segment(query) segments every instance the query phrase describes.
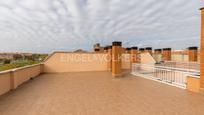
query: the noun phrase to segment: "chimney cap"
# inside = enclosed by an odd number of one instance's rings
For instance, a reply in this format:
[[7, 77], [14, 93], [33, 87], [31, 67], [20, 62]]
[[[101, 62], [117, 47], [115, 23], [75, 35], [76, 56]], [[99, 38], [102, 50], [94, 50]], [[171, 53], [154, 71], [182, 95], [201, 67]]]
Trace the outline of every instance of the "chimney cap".
[[166, 50], [171, 50], [171, 48], [163, 48], [164, 52]]
[[128, 47], [125, 49], [128, 50], [128, 51], [132, 49]]
[[162, 51], [162, 49], [156, 49], [153, 51]]
[[189, 47], [188, 50], [197, 50], [199, 48], [197, 47]]
[[203, 6], [202, 8], [199, 9], [202, 10], [204, 9], [204, 8]]
[[144, 49], [148, 50], [152, 50], [152, 47], [147, 47]]
[[111, 45], [116, 46], [122, 46], [122, 42], [118, 41], [115, 41], [111, 43], [113, 44]]
[[137, 50], [139, 48], [137, 47], [131, 47], [131, 49]]
[[141, 48], [138, 50], [143, 51], [145, 50], [145, 48]]

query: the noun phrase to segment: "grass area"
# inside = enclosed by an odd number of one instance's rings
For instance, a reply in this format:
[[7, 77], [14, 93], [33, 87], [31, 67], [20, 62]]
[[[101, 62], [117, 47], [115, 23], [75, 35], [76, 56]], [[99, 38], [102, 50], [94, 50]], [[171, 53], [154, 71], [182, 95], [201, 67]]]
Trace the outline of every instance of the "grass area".
[[26, 66], [40, 63], [41, 62], [49, 55], [45, 54], [37, 54], [27, 55], [15, 54], [14, 56], [13, 54], [13, 59], [0, 59], [0, 71], [3, 71], [17, 68]]
[[0, 71], [4, 71], [7, 70], [21, 67], [31, 65], [41, 63], [38, 61], [24, 60], [22, 61], [17, 61], [10, 64], [8, 64], [0, 65]]

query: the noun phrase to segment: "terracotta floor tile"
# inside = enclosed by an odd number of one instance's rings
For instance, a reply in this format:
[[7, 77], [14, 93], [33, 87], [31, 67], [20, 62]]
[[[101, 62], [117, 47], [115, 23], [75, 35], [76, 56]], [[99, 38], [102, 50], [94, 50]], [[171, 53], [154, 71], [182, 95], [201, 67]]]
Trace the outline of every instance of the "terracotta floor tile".
[[185, 90], [163, 84], [153, 81], [145, 79], [138, 77], [134, 77], [128, 74], [125, 78], [113, 79], [110, 72], [85, 72], [83, 73], [73, 73], [51, 74], [45, 74], [38, 77], [22, 85], [15, 90], [8, 93], [0, 97], [0, 115], [204, 115], [204, 96], [199, 94], [189, 92]]

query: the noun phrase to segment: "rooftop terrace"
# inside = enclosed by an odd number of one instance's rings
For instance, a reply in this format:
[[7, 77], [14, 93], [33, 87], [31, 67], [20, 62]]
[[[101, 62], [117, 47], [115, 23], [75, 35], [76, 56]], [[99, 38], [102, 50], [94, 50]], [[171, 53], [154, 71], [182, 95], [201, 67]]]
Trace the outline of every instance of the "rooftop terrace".
[[128, 74], [124, 77], [115, 79], [112, 76], [110, 72], [79, 72], [77, 73], [71, 73], [49, 74], [43, 74], [27, 82], [20, 86], [15, 90], [0, 96], [0, 111], [1, 115], [137, 115], [173, 115], [177, 114], [181, 115], [203, 115], [204, 111], [204, 96], [181, 89], [160, 83], [145, 79], [140, 77], [136, 77]]

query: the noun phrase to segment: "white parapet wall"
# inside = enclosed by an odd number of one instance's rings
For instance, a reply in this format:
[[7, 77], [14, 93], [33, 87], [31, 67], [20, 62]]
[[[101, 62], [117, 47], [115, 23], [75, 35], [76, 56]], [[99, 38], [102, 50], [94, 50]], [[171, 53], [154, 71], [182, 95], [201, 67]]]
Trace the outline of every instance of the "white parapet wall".
[[35, 65], [27, 66], [15, 69], [13, 69], [6, 71], [0, 72], [0, 95], [4, 94], [9, 91], [13, 89], [15, 89], [20, 85], [29, 80], [32, 78], [36, 77], [43, 72], [43, 64], [37, 64]]

